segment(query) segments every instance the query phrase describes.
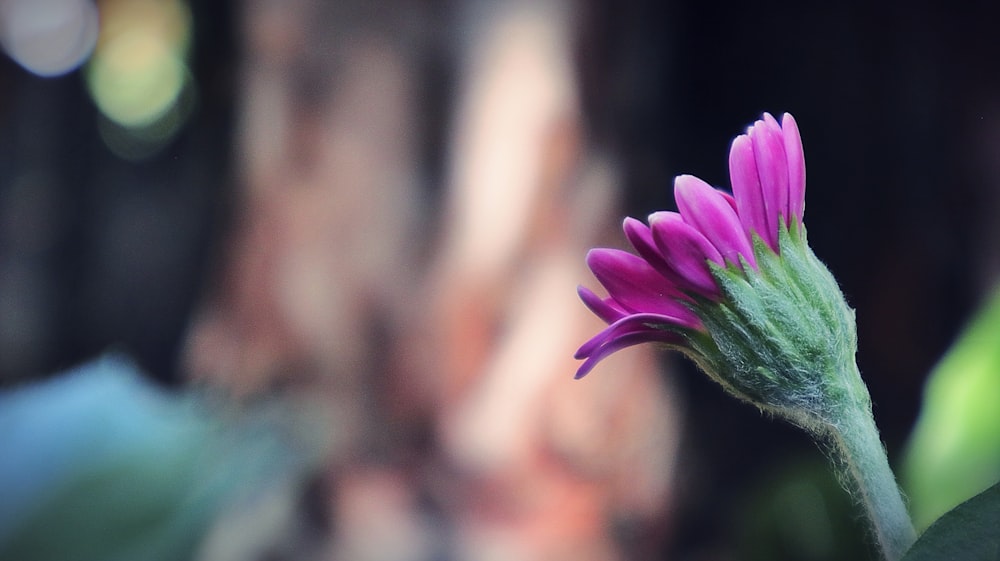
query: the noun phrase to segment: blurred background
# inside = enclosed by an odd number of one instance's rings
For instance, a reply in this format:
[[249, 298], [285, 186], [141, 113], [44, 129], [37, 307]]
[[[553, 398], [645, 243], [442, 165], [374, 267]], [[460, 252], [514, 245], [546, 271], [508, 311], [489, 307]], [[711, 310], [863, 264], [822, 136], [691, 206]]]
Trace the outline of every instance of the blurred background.
[[[1000, 267], [1000, 43], [993, 32], [1000, 8], [990, 3], [759, 3], [554, 0], [380, 1], [0, 0], [0, 349], [0, 386], [12, 393], [110, 351], [127, 355], [146, 381], [173, 396], [206, 389], [251, 411], [259, 399], [279, 395], [320, 404], [326, 419], [321, 457], [295, 475], [305, 481], [292, 506], [309, 546], [277, 548], [257, 539], [242, 558], [403, 560], [864, 559], [873, 550], [854, 509], [808, 436], [730, 398], [681, 358], [640, 347], [621, 352], [575, 383], [573, 351], [602, 326], [575, 298], [576, 284], [598, 287], [582, 261], [591, 246], [624, 246], [621, 219], [673, 208], [672, 177], [687, 172], [726, 188], [728, 143], [764, 111], [794, 113], [802, 132], [808, 169], [807, 218], [811, 246], [839, 280], [859, 321], [859, 362], [892, 463], [900, 466], [916, 426], [929, 374], [990, 294]], [[985, 354], [1000, 348], [999, 319], [977, 331]], [[981, 482], [1000, 477], [1000, 451], [977, 464]], [[185, 558], [226, 559], [212, 547], [194, 545]], [[981, 381], [996, 393], [1000, 362]], [[996, 450], [1000, 435], [985, 429], [979, 433]]]

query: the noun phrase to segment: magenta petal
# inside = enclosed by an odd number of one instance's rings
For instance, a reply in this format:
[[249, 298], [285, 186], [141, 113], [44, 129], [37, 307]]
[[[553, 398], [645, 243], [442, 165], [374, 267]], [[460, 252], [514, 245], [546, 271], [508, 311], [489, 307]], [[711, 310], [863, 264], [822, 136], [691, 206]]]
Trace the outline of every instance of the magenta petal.
[[620, 250], [599, 248], [588, 251], [587, 263], [596, 277], [607, 290], [610, 296], [627, 311], [642, 313], [657, 313], [679, 318], [685, 323], [693, 326], [699, 323], [696, 315], [675, 299], [684, 295], [679, 288], [655, 270], [644, 259]]
[[725, 263], [718, 250], [698, 230], [685, 222], [679, 214], [672, 212], [659, 212], [650, 215], [650, 224], [654, 240], [669, 267], [676, 272], [683, 281], [682, 288], [713, 298], [718, 296], [719, 292], [714, 279], [711, 274], [707, 263], [710, 259], [721, 266]]
[[805, 163], [801, 138], [797, 124], [792, 115], [784, 113], [781, 126], [788, 168], [788, 196], [789, 214], [787, 218], [789, 226], [793, 220], [800, 224], [804, 215], [805, 195]]
[[602, 360], [611, 354], [628, 347], [646, 343], [680, 343], [679, 339], [673, 333], [652, 330], [624, 335], [607, 343], [586, 359], [579, 367], [574, 378], [579, 379], [585, 376]]
[[722, 193], [698, 178], [690, 175], [680, 175], [675, 180], [675, 198], [684, 221], [692, 225], [706, 237], [718, 250], [725, 260], [737, 265], [741, 265], [740, 255], [752, 266], [756, 267], [754, 255], [748, 238], [737, 215]]
[[598, 348], [610, 341], [625, 335], [641, 332], [653, 331], [658, 332], [671, 333], [660, 327], [666, 327], [671, 325], [682, 326], [676, 318], [659, 314], [634, 314], [621, 318], [604, 329], [581, 346], [573, 357], [579, 359], [591, 356]]
[[639, 255], [651, 265], [655, 269], [662, 273], [665, 268], [665, 263], [663, 259], [655, 245], [649, 227], [644, 224], [640, 221], [631, 217], [627, 217], [623, 223], [623, 230], [627, 238]]
[[583, 286], [578, 286], [578, 294], [583, 302], [594, 314], [610, 325], [629, 314], [617, 304], [612, 298], [603, 299], [596, 295], [594, 292]]
[[678, 285], [683, 282], [678, 275], [666, 262], [656, 245], [650, 229], [647, 225], [636, 219], [627, 217], [622, 225], [627, 238], [639, 255], [645, 260], [658, 272], [673, 284]]
[[729, 165], [732, 187], [738, 214], [748, 238], [752, 239], [752, 233], [756, 232], [772, 249], [777, 249], [776, 231], [774, 236], [769, 234], [765, 205], [753, 149], [753, 143], [749, 136], [741, 135], [735, 138], [730, 149]]
[[677, 334], [658, 327], [676, 324], [675, 318], [654, 314], [637, 314], [623, 318], [606, 328], [586, 342], [577, 352], [574, 357], [578, 359], [587, 358], [577, 371], [576, 378], [583, 377], [602, 359], [617, 351], [627, 347], [647, 342], [655, 342], [681, 344], [684, 340]]
[[737, 212], [737, 207], [735, 198], [730, 194], [724, 191], [719, 191], [728, 204], [730, 205], [734, 212]]
[[779, 125], [770, 114], [764, 113], [764, 121], [757, 121], [750, 133], [754, 151], [765, 207], [769, 236], [777, 237], [779, 216], [789, 215], [788, 204], [788, 166], [784, 143], [784, 137]]

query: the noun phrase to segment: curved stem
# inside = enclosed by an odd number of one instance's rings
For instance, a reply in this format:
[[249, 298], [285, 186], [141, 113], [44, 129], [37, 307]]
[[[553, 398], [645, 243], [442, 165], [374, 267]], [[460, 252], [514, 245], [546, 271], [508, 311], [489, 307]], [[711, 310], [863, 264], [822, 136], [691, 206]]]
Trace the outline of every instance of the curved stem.
[[839, 454], [858, 500], [865, 509], [884, 557], [888, 561], [895, 561], [901, 558], [916, 539], [916, 534], [885, 452], [871, 413], [870, 406], [857, 406], [832, 430], [834, 448]]

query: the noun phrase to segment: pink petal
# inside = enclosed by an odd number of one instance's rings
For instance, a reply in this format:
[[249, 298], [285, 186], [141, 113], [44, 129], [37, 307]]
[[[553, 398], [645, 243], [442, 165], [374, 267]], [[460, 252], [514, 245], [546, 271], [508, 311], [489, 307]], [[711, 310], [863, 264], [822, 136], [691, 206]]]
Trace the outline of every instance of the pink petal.
[[581, 346], [573, 357], [579, 359], [591, 356], [596, 349], [619, 336], [640, 332], [651, 331], [668, 332], [659, 327], [650, 327], [650, 325], [666, 327], [672, 325], [680, 325], [675, 318], [658, 314], [633, 314], [621, 318], [604, 329]]
[[730, 194], [724, 191], [719, 191], [721, 195], [725, 198], [726, 202], [731, 206], [734, 212], [737, 212], [737, 207], [735, 198]]
[[709, 269], [707, 261], [711, 260], [720, 265], [725, 264], [722, 256], [712, 243], [691, 225], [686, 223], [678, 213], [670, 212], [658, 212], [650, 216], [651, 231], [656, 244], [668, 265], [683, 281], [682, 288], [713, 299], [719, 295], [719, 291]]
[[602, 331], [586, 342], [577, 352], [574, 357], [578, 359], [588, 358], [578, 369], [575, 379], [581, 378], [591, 371], [598, 362], [613, 353], [624, 348], [648, 342], [655, 342], [681, 344], [684, 340], [677, 334], [651, 325], [668, 325], [674, 323], [673, 318], [652, 314], [639, 314], [623, 318]]
[[621, 336], [603, 346], [595, 353], [588, 357], [579, 367], [574, 377], [576, 379], [580, 379], [588, 374], [602, 360], [613, 353], [628, 347], [646, 343], [671, 343], [680, 344], [681, 342], [677, 336], [669, 332], [654, 330], [639, 332]]
[[607, 323], [610, 324], [629, 314], [622, 308], [611, 298], [602, 299], [589, 289], [583, 286], [578, 286], [578, 294], [583, 302], [594, 314]]
[[675, 285], [679, 284], [681, 280], [675, 271], [669, 267], [656, 245], [650, 229], [647, 225], [636, 219], [629, 217], [624, 220], [623, 229], [627, 238], [639, 255], [644, 259], [658, 272]]
[[752, 233], [756, 232], [771, 248], [776, 250], [777, 246], [776, 235], [770, 236], [767, 222], [765, 205], [753, 149], [753, 142], [747, 134], [735, 137], [730, 150], [729, 163], [730, 175], [737, 211], [748, 238], [752, 239]]
[[589, 251], [587, 255], [587, 263], [597, 278], [616, 302], [626, 310], [635, 313], [656, 313], [678, 318], [683, 324], [693, 326], [700, 323], [695, 314], [676, 300], [684, 295], [678, 287], [654, 270], [644, 259], [623, 251], [614, 249], [597, 248]]
[[674, 192], [676, 201], [684, 221], [693, 226], [705, 236], [718, 250], [725, 260], [737, 265], [741, 265], [740, 256], [744, 257], [752, 266], [757, 267], [749, 240], [736, 213], [721, 192], [715, 189], [697, 177], [686, 175], [676, 177]]
[[[769, 236], [777, 237], [779, 216], [788, 216], [788, 166], [784, 143], [784, 137], [778, 124], [771, 115], [764, 113], [764, 121], [757, 121], [750, 133], [764, 201]], [[772, 248], [776, 250], [777, 244]]]
[[788, 174], [789, 192], [788, 196], [789, 214], [786, 218], [789, 226], [793, 220], [801, 224], [804, 215], [805, 195], [805, 163], [801, 137], [795, 119], [788, 113], [784, 113], [781, 126], [788, 168]]

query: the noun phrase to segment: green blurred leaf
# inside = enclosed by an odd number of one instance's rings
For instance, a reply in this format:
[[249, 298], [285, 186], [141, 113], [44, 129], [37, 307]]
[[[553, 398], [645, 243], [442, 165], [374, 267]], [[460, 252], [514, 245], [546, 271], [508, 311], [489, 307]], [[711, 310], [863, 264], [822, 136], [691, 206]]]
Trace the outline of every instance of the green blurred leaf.
[[1000, 557], [1000, 484], [997, 484], [945, 514], [932, 524], [904, 556], [902, 561], [997, 561]]
[[299, 480], [316, 465], [322, 451], [289, 403], [255, 403], [251, 409], [192, 389], [170, 393], [148, 382], [127, 359], [110, 355], [47, 381], [0, 394], [0, 538], [0, 560], [63, 561], [174, 561], [191, 559], [220, 516], [231, 508], [248, 508], [256, 497], [274, 488], [292, 488], [286, 483]]
[[996, 290], [932, 372], [926, 385], [922, 410], [909, 443], [902, 470], [903, 484], [909, 499], [911, 514], [917, 529], [924, 528], [946, 511], [990, 486], [1000, 478], [1000, 290]]
[[875, 551], [868, 540], [866, 521], [857, 516], [856, 505], [848, 495], [827, 463], [809, 447], [798, 453], [771, 459], [766, 467], [745, 486], [738, 500], [737, 521], [733, 525], [736, 530], [736, 549], [742, 561], [866, 561], [875, 559]]

